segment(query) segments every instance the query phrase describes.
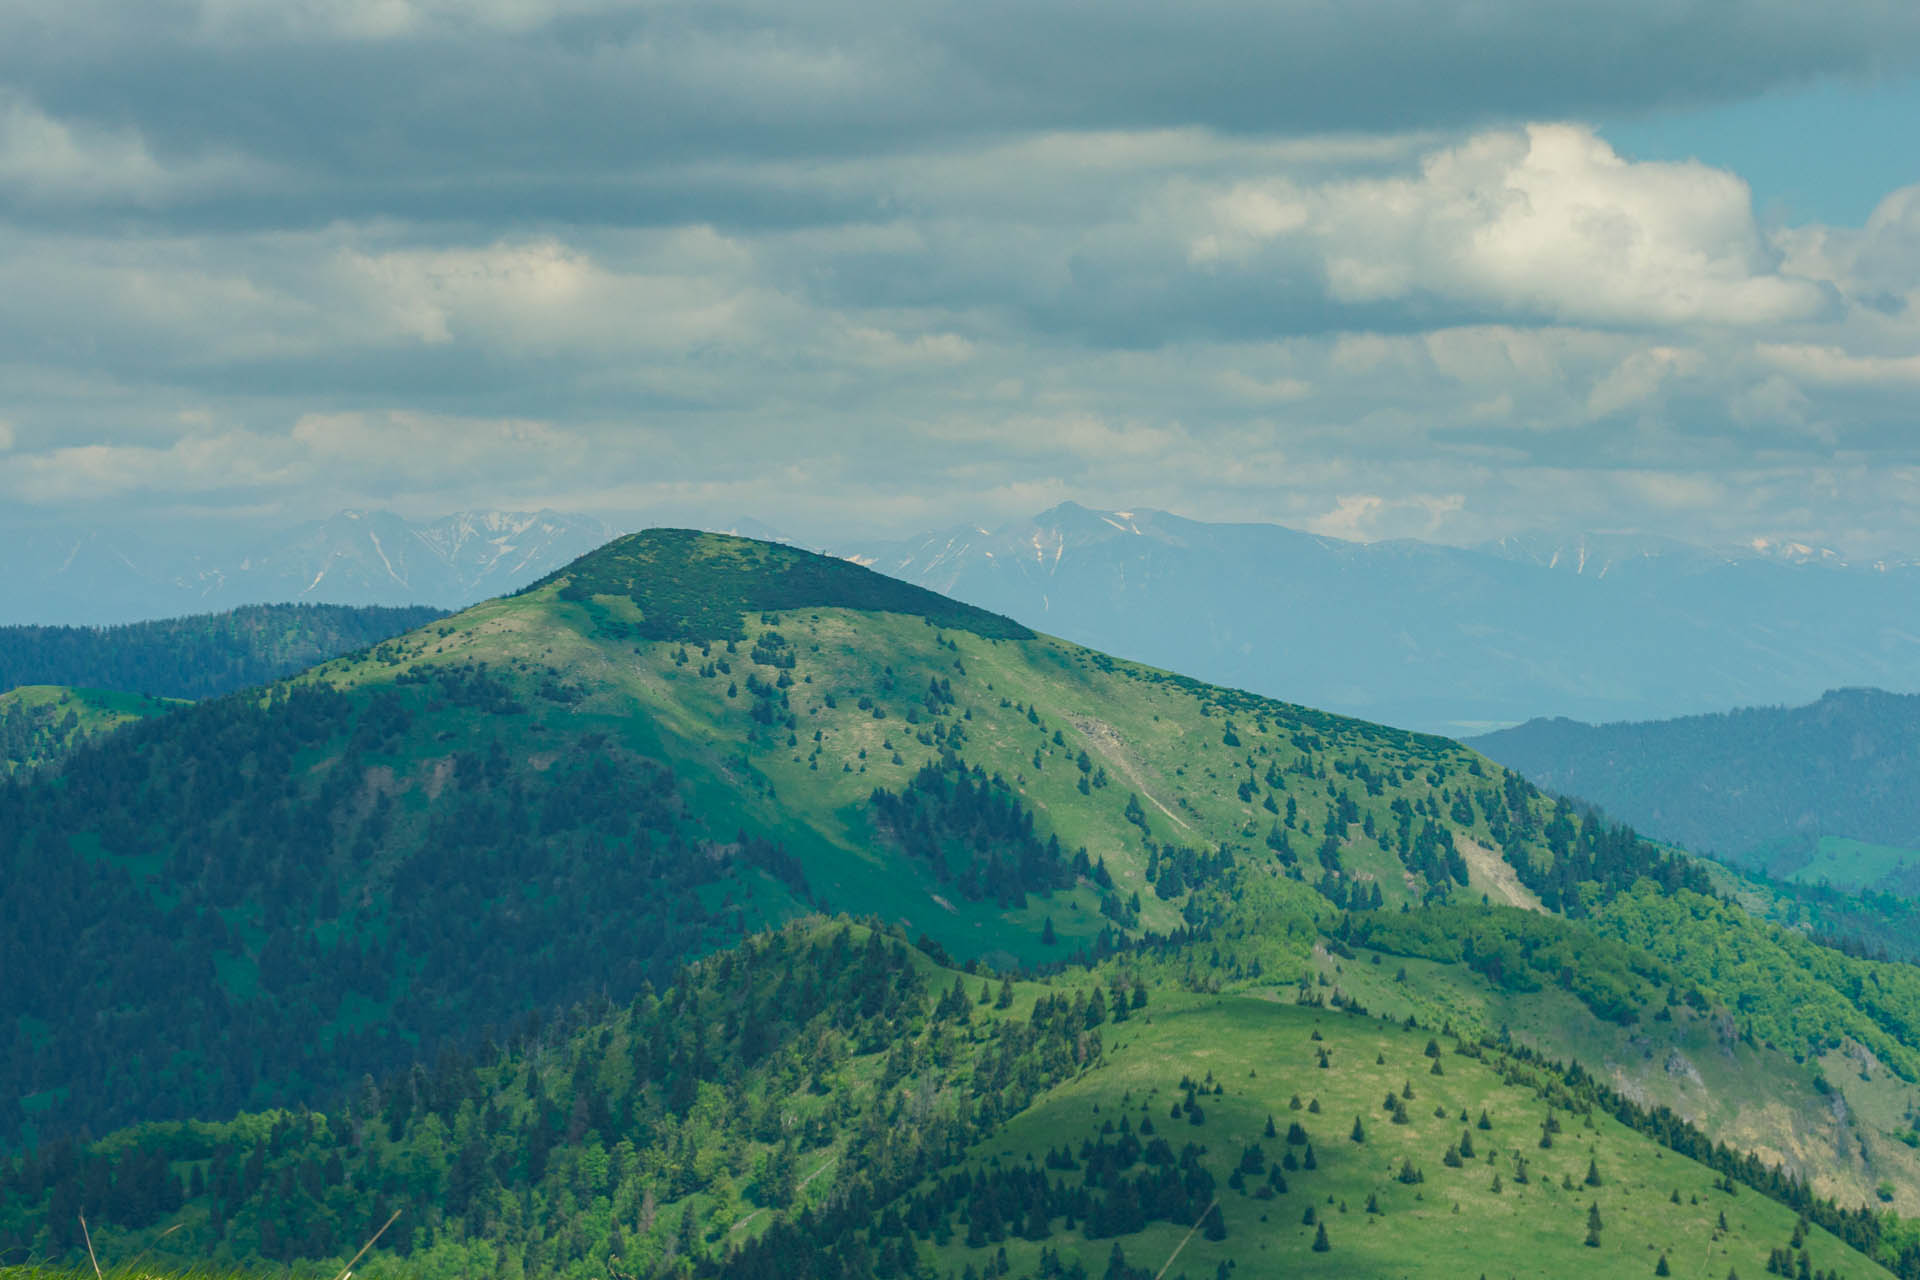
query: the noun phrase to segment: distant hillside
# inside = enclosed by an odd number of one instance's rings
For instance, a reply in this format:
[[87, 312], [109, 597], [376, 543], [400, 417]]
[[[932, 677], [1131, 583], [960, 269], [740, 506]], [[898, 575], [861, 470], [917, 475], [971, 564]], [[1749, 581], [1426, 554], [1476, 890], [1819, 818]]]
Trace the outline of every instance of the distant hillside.
[[1469, 740], [1469, 744], [1548, 789], [1589, 800], [1647, 833], [1705, 853], [1766, 867], [1778, 875], [1824, 876], [1836, 882], [1920, 892], [1920, 882], [1897, 854], [1920, 846], [1920, 697], [1862, 688], [1829, 692], [1810, 706], [1755, 708], [1655, 722], [1591, 725], [1564, 719], [1543, 719]]
[[278, 602], [458, 608], [517, 588], [603, 543], [612, 531], [591, 517], [554, 512], [466, 511], [423, 522], [381, 511], [342, 511], [327, 519], [287, 528], [166, 526], [158, 528], [52, 527], [10, 531], [8, 556], [0, 565], [0, 623], [100, 625]]
[[1148, 510], [1097, 511], [1069, 503], [996, 530], [957, 528], [899, 542], [842, 548], [864, 564], [1083, 644], [1217, 682], [1382, 722], [1457, 735], [1546, 713], [1595, 720], [1643, 719], [1743, 705], [1804, 701], [1838, 684], [1920, 688], [1920, 569], [1906, 564], [1852, 565], [1795, 548], [1751, 548], [1727, 553], [1641, 539], [1512, 540], [1474, 550], [1403, 541], [1360, 544], [1267, 524], [1215, 524]]
[[422, 607], [391, 608], [326, 605], [258, 605], [217, 613], [106, 627], [32, 626], [0, 627], [0, 692], [22, 686], [49, 685], [121, 690], [172, 698], [198, 699], [261, 685], [337, 656], [359, 650], [444, 616], [440, 610]]
[[61, 761], [86, 740], [129, 723], [163, 713], [181, 704], [176, 701], [110, 691], [29, 685], [0, 693], [0, 779]]

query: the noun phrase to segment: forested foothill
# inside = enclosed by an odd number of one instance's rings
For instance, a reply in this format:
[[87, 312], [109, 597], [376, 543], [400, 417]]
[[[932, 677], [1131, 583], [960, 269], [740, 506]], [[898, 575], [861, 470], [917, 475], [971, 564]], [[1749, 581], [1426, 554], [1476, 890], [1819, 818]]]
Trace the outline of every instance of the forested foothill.
[[121, 691], [174, 699], [200, 699], [269, 683], [332, 657], [359, 650], [446, 616], [434, 608], [288, 604], [247, 606], [223, 612], [100, 627], [15, 625], [0, 628], [0, 693], [22, 686], [50, 685]]

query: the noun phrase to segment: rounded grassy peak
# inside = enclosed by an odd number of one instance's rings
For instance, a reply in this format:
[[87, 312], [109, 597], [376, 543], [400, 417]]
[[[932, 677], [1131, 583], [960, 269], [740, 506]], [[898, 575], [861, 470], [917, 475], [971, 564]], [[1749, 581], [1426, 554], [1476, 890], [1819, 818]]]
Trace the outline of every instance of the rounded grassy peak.
[[744, 614], [806, 608], [840, 608], [921, 616], [942, 627], [970, 631], [991, 639], [1030, 637], [1033, 633], [1014, 621], [872, 571], [854, 563], [776, 543], [678, 528], [653, 528], [616, 539], [526, 589], [530, 591], [558, 582], [560, 598], [584, 602], [596, 596], [628, 597], [642, 612], [641, 634], [659, 640], [727, 639], [742, 634]]

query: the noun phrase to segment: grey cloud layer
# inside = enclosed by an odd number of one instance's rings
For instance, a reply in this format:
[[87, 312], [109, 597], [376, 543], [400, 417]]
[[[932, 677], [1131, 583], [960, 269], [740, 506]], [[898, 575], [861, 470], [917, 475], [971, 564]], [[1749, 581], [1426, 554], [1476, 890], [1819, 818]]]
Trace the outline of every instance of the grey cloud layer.
[[1911, 410], [1920, 371], [1920, 186], [1890, 196], [1866, 228], [1763, 227], [1738, 176], [1697, 165], [1632, 164], [1578, 124], [1525, 124], [1909, 65], [1920, 35], [1912, 6], [1415, 4], [615, 5], [579, 0], [210, 0], [133, 5], [21, 0], [0, 19], [0, 494], [44, 511], [500, 504], [764, 514], [805, 527], [881, 529], [1025, 513], [1063, 497], [1304, 523], [1351, 536], [1486, 537], [1532, 523], [1630, 524], [1708, 538], [1768, 534], [1920, 548]]
[[[130, 203], [195, 207], [206, 217], [421, 216], [641, 220], [676, 203], [648, 179], [665, 167], [721, 157], [771, 159], [911, 151], [1037, 131], [1199, 127], [1246, 136], [1353, 131], [1381, 133], [1629, 111], [1683, 101], [1728, 100], [1824, 75], [1857, 75], [1910, 65], [1920, 50], [1920, 11], [1898, 2], [1824, 6], [1627, 0], [1319, 3], [1207, 0], [1192, 4], [855, 0], [814, 3], [438, 3], [433, 0], [159, 0], [142, 4], [21, 0], [0, 13], [0, 74], [22, 99], [13, 105], [110, 146], [144, 145], [157, 175], [122, 192]], [[99, 183], [67, 173], [71, 195], [99, 197]], [[29, 126], [14, 124], [13, 145], [34, 146]]]

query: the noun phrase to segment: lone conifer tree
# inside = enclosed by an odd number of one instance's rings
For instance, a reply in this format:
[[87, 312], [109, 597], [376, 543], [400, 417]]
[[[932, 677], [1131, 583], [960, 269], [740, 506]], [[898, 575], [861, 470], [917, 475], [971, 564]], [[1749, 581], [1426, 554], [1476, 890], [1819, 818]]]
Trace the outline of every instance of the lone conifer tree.
[[1326, 1252], [1330, 1250], [1330, 1244], [1324, 1223], [1320, 1223], [1317, 1229], [1316, 1236], [1312, 1246], [1314, 1252]]

